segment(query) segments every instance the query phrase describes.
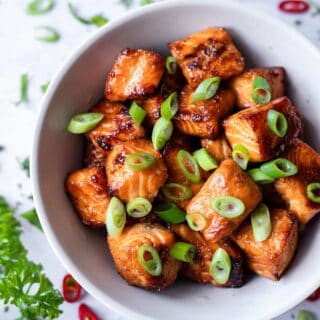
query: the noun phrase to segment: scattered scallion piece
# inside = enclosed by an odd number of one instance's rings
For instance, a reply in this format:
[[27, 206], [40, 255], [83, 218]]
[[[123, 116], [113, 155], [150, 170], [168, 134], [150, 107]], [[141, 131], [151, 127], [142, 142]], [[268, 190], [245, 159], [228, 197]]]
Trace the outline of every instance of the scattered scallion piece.
[[173, 203], [169, 202], [160, 202], [154, 209], [154, 211], [158, 217], [167, 223], [173, 224], [177, 224], [182, 222], [185, 221], [185, 217], [186, 215], [184, 211]]
[[47, 90], [50, 83], [51, 82], [49, 82], [42, 84], [40, 87], [40, 88], [42, 92], [42, 93], [46, 93]]
[[28, 222], [36, 227], [40, 230], [42, 231], [43, 230], [40, 222], [36, 211], [35, 209], [31, 209], [31, 210], [25, 212], [21, 214], [21, 218], [22, 217], [28, 221]]
[[32, 0], [27, 6], [26, 10], [28, 14], [33, 15], [41, 15], [46, 13], [50, 11], [54, 8], [55, 4], [56, 3], [52, 0]]
[[249, 152], [247, 148], [244, 145], [240, 144], [236, 144], [232, 151], [232, 157], [235, 162], [242, 168], [240, 169], [246, 170], [249, 160]]
[[20, 105], [18, 104], [24, 103], [28, 101], [28, 75], [24, 73], [24, 74], [21, 75], [20, 80], [20, 98], [16, 105]]
[[210, 207], [217, 212], [217, 213], [226, 218], [234, 218], [240, 216], [245, 210], [245, 206], [243, 202], [239, 199], [235, 197], [231, 196], [218, 196], [210, 200]]
[[170, 183], [163, 185], [161, 188], [161, 190], [164, 195], [168, 200], [177, 201], [182, 201], [190, 199], [193, 195], [193, 194], [192, 190], [188, 187], [184, 185], [176, 183]]
[[171, 120], [177, 112], [179, 106], [176, 92], [174, 92], [170, 94], [161, 105], [160, 109], [161, 117], [165, 118], [167, 120]]
[[20, 168], [26, 173], [27, 177], [30, 177], [30, 159], [31, 158], [27, 157], [22, 161], [20, 163]]
[[140, 5], [142, 6], [146, 5], [154, 3], [153, 2], [153, 0], [140, 0]]
[[311, 201], [315, 203], [320, 203], [320, 184], [319, 182], [316, 182], [308, 184], [307, 189], [307, 196], [309, 199]]
[[195, 231], [200, 231], [206, 228], [207, 224], [207, 221], [205, 217], [200, 213], [190, 213], [186, 215], [186, 220], [190, 229], [194, 230]]
[[149, 168], [155, 164], [155, 159], [153, 155], [149, 153], [143, 152], [137, 152], [131, 154], [127, 156], [125, 160], [125, 164], [135, 171], [139, 171], [144, 170]]
[[216, 93], [219, 87], [220, 83], [220, 78], [218, 77], [212, 77], [206, 79], [201, 82], [193, 94], [191, 103], [196, 103], [200, 101], [207, 100], [213, 97]]
[[291, 176], [296, 174], [298, 171], [297, 167], [290, 161], [286, 159], [282, 158], [277, 158], [277, 159], [267, 162], [261, 165], [260, 168], [262, 172], [275, 179], [280, 178]]
[[275, 110], [272, 109], [268, 111], [267, 118], [268, 126], [270, 130], [280, 137], [284, 137], [286, 135], [288, 128], [288, 123], [286, 117], [281, 113]]
[[126, 219], [126, 213], [124, 205], [117, 197], [112, 197], [106, 212], [106, 225], [107, 231], [110, 237], [117, 237], [122, 231], [125, 225]]
[[259, 184], [267, 184], [272, 183], [274, 182], [274, 178], [271, 177], [266, 174], [258, 168], [254, 168], [247, 171], [247, 172], [253, 180]]
[[313, 313], [310, 312], [305, 310], [301, 310], [297, 313], [296, 318], [296, 320], [316, 320], [316, 318]]
[[144, 119], [147, 114], [147, 112], [139, 105], [134, 101], [133, 101], [129, 109], [129, 113], [132, 118], [133, 118], [135, 125], [140, 126], [142, 123]]
[[152, 139], [153, 146], [156, 150], [160, 150], [164, 147], [167, 142], [171, 137], [173, 132], [173, 126], [172, 121], [166, 119], [161, 117], [156, 122], [153, 128], [152, 135], [151, 139]]
[[167, 74], [171, 74], [171, 75], [176, 73], [177, 69], [177, 64], [176, 59], [172, 56], [168, 56], [166, 59], [166, 64], [165, 64], [167, 72], [169, 73]]
[[219, 284], [225, 284], [229, 279], [232, 266], [231, 260], [229, 254], [222, 248], [218, 248], [215, 252], [212, 258], [210, 266], [210, 273], [214, 280]]
[[[160, 276], [162, 272], [162, 265], [160, 257], [158, 252], [156, 249], [149, 245], [142, 245], [138, 248], [137, 252], [138, 260], [140, 264], [144, 269], [146, 271], [151, 275], [154, 276]], [[151, 259], [150, 257], [151, 254]]]
[[135, 218], [141, 218], [147, 216], [150, 212], [152, 208], [152, 204], [145, 198], [139, 197], [127, 203], [126, 207], [128, 215]]
[[196, 150], [193, 154], [193, 156], [196, 161], [201, 168], [206, 171], [209, 171], [217, 168], [218, 166], [216, 159], [215, 159], [210, 155], [209, 154], [205, 148], [200, 148], [202, 149]]
[[188, 263], [193, 263], [193, 260], [195, 256], [196, 251], [196, 247], [194, 245], [184, 242], [176, 242], [171, 248], [169, 252], [169, 255], [177, 260]]
[[266, 79], [260, 76], [256, 76], [253, 80], [253, 87], [252, 98], [255, 103], [260, 104], [265, 104], [269, 102], [270, 102], [271, 98], [270, 86]]
[[97, 126], [102, 119], [103, 119], [104, 115], [99, 113], [82, 113], [84, 114], [79, 114], [72, 117], [68, 124], [67, 129], [70, 133], [77, 134], [82, 134], [87, 132], [91, 130]]
[[60, 35], [59, 34], [56, 30], [51, 27], [47, 26], [41, 26], [36, 28], [36, 32], [37, 34], [35, 38], [39, 41], [51, 43], [56, 42], [60, 39]]
[[180, 150], [177, 155], [177, 158], [178, 164], [183, 174], [187, 180], [193, 183], [199, 183], [201, 180], [201, 176], [199, 168], [197, 163], [191, 154], [185, 150]]
[[272, 226], [270, 217], [270, 213], [268, 208], [264, 203], [260, 203], [251, 214], [251, 224], [253, 232], [253, 236], [254, 236], [256, 242], [261, 242], [266, 240], [270, 235], [272, 230]]

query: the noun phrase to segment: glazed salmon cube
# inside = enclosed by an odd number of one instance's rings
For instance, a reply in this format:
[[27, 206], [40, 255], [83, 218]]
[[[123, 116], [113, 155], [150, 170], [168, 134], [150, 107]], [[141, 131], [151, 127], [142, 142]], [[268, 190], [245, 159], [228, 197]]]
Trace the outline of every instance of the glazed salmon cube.
[[[231, 147], [233, 148], [238, 144], [242, 144], [248, 149], [251, 162], [260, 162], [269, 160], [279, 154], [293, 139], [301, 134], [301, 120], [296, 110], [291, 104], [290, 100], [285, 97], [281, 97], [265, 105], [248, 108], [241, 111], [230, 116], [224, 120], [225, 135]], [[275, 110], [282, 113], [286, 117], [288, 124], [288, 130], [285, 136], [282, 138], [277, 135], [269, 128], [267, 119], [269, 110]]]
[[[152, 143], [146, 140], [138, 140], [134, 141], [129, 141], [118, 144], [108, 153], [105, 164], [108, 181], [108, 190], [110, 194], [119, 197], [122, 201], [127, 202], [131, 201], [138, 197], [143, 197], [152, 202], [157, 195], [160, 188], [163, 185], [167, 178], [167, 169], [160, 153], [153, 148]], [[148, 153], [154, 157], [155, 163], [150, 167], [144, 170], [136, 171], [125, 163], [125, 159], [130, 155], [139, 152]]]
[[295, 218], [287, 211], [283, 209], [272, 209], [270, 211], [272, 227], [272, 232], [268, 239], [262, 242], [256, 242], [253, 235], [250, 219], [243, 224], [234, 234], [233, 238], [237, 245], [241, 248], [247, 259], [249, 268], [256, 273], [272, 280], [279, 280], [281, 276], [291, 261], [296, 250], [298, 235], [298, 224]]
[[[243, 282], [243, 260], [242, 255], [239, 249], [229, 241], [227, 240], [216, 242], [210, 241], [206, 241], [200, 233], [192, 230], [185, 224], [176, 224], [169, 227], [185, 242], [192, 244], [196, 247], [196, 254], [193, 263], [183, 263], [182, 270], [183, 275], [187, 278], [202, 283], [211, 283], [215, 286], [224, 287], [240, 287]], [[216, 282], [210, 273], [210, 265], [213, 255], [218, 248], [223, 248], [230, 256], [232, 265], [229, 280], [223, 285]]]
[[273, 67], [271, 68], [258, 68], [246, 70], [244, 73], [231, 79], [230, 85], [236, 93], [236, 105], [240, 108], [246, 108], [251, 107], [257, 105], [252, 98], [253, 88], [253, 82], [255, 77], [259, 76], [265, 78], [269, 84], [271, 96], [271, 100], [284, 96], [285, 89], [284, 85], [285, 73], [284, 69], [280, 67]]
[[[159, 291], [168, 287], [174, 283], [177, 277], [181, 264], [178, 260], [176, 260], [169, 255], [169, 251], [175, 241], [174, 233], [159, 224], [153, 223], [137, 223], [131, 226], [127, 226], [119, 236], [114, 238], [108, 236], [107, 241], [117, 269], [120, 274], [130, 285]], [[151, 246], [158, 251], [162, 265], [162, 273], [158, 276], [152, 276], [141, 266], [137, 258], [137, 254], [138, 248], [143, 245]]]
[[141, 101], [140, 100], [140, 104], [144, 109], [147, 113], [143, 123], [149, 127], [153, 127], [155, 123], [160, 117], [160, 109], [161, 105], [165, 99], [159, 94], [152, 96]]
[[225, 28], [209, 28], [193, 34], [188, 37], [170, 43], [168, 46], [171, 53], [176, 59], [180, 67], [190, 86], [194, 88], [198, 86], [203, 80], [210, 77], [217, 76], [224, 80], [243, 72], [244, 68], [244, 60], [241, 54], [235, 46], [231, 38]]
[[123, 49], [120, 53], [107, 77], [105, 89], [105, 99], [112, 101], [124, 101], [130, 99], [137, 99], [154, 93], [161, 79], [164, 72], [164, 58], [159, 54], [151, 51], [139, 49], [138, 50], [132, 49]]
[[[207, 227], [201, 231], [205, 239], [216, 242], [222, 239], [229, 237], [234, 230], [241, 224], [262, 199], [262, 195], [259, 187], [250, 177], [246, 172], [242, 171], [240, 167], [231, 159], [227, 159], [220, 164], [218, 168], [214, 171], [196, 195], [191, 200], [186, 209], [187, 214], [196, 213], [202, 213], [207, 220]], [[245, 210], [241, 215], [234, 218], [228, 218], [224, 217], [215, 211], [210, 205], [210, 200], [219, 196], [232, 196], [238, 198], [244, 204]]]
[[90, 110], [93, 112], [104, 114], [103, 120], [93, 129], [86, 134], [86, 136], [96, 147], [100, 148], [102, 152], [108, 151], [115, 145], [122, 141], [128, 141], [137, 139], [145, 137], [145, 129], [141, 126], [136, 126], [131, 116], [129, 115], [128, 110], [125, 106], [119, 103], [114, 103], [107, 101], [103, 101]]
[[298, 219], [300, 223], [305, 224], [311, 220], [320, 210], [320, 204], [311, 201], [307, 195], [307, 187], [309, 183], [320, 182], [320, 155], [303, 141], [296, 139], [293, 144], [283, 155], [283, 157], [288, 159], [296, 165], [298, 169], [298, 173], [294, 176], [283, 178], [276, 180], [274, 185], [276, 190], [287, 203], [292, 214]]
[[66, 189], [70, 197], [77, 212], [84, 223], [90, 226], [96, 227], [105, 226], [105, 214], [110, 201], [110, 197], [107, 192], [107, 183], [104, 169], [97, 167], [93, 167], [91, 168], [87, 168], [75, 171], [68, 176], [66, 182]]
[[171, 74], [169, 74], [166, 70], [159, 86], [159, 92], [161, 96], [165, 98], [169, 96], [172, 92], [176, 92], [181, 91], [181, 90], [186, 84], [186, 80], [183, 75], [181, 70], [177, 65], [177, 69], [175, 73]]
[[177, 114], [174, 119], [174, 123], [178, 130], [185, 134], [205, 138], [213, 138], [218, 135], [220, 124], [220, 120], [230, 114], [234, 106], [235, 96], [232, 90], [225, 88], [219, 89], [214, 97], [210, 99], [194, 103], [191, 103], [194, 90], [190, 86], [186, 86], [182, 91], [179, 100], [179, 109]]
[[104, 168], [105, 162], [106, 152], [92, 143], [88, 141], [85, 146], [84, 166], [89, 167], [100, 167]]
[[201, 143], [202, 147], [206, 149], [209, 154], [219, 162], [221, 162], [226, 159], [231, 157], [231, 153], [232, 151], [224, 135], [220, 134], [219, 136], [214, 139], [201, 139]]

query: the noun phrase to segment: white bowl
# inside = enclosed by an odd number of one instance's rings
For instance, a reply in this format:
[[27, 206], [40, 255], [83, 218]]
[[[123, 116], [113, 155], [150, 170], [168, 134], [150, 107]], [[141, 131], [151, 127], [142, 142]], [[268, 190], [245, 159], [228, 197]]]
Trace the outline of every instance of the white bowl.
[[81, 167], [82, 138], [66, 133], [66, 124], [72, 115], [85, 111], [102, 97], [106, 75], [120, 49], [128, 47], [153, 49], [167, 55], [166, 43], [210, 26], [223, 26], [228, 28], [246, 59], [248, 65], [263, 66], [284, 65], [288, 75], [289, 96], [301, 111], [307, 123], [308, 132], [313, 146], [320, 150], [320, 116], [319, 112], [320, 100], [319, 88], [320, 56], [318, 49], [293, 29], [269, 16], [226, 0], [200, 0], [192, 2], [163, 2], [133, 11], [102, 28], [77, 50], [56, 75], [43, 102], [35, 134], [32, 162], [32, 178], [35, 202], [45, 233], [56, 254], [65, 266], [88, 292], [110, 308], [124, 315], [126, 319], [171, 319], [180, 320], [196, 319], [271, 319], [297, 304], [320, 285], [320, 268], [316, 265], [320, 260], [320, 228], [319, 219], [315, 218], [308, 227], [299, 244], [299, 249], [292, 265], [279, 282], [273, 282], [260, 277], [251, 278], [241, 289], [219, 289], [209, 285], [205, 286], [181, 280], [171, 288], [161, 293], [155, 293], [129, 286], [117, 273], [107, 249], [103, 233], [85, 227], [75, 213], [64, 189], [64, 181], [67, 173]]

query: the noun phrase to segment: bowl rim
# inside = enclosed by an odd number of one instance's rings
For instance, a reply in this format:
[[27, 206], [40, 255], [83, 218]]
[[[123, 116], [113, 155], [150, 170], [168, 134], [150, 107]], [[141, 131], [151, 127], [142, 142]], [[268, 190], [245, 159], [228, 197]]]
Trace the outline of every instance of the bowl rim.
[[[133, 9], [122, 14], [95, 32], [79, 45], [56, 71], [47, 92], [40, 103], [40, 108], [34, 129], [32, 149], [30, 158], [32, 191], [34, 198], [34, 203], [45, 235], [53, 251], [67, 271], [71, 273], [74, 277], [88, 293], [108, 308], [122, 316], [132, 319], [141, 319], [146, 320], [150, 318], [138, 312], [132, 310], [111, 297], [106, 293], [95, 287], [90, 281], [78, 268], [64, 251], [61, 244], [47, 220], [43, 201], [41, 197], [38, 168], [40, 135], [49, 106], [52, 99], [60, 82], [64, 76], [84, 52], [107, 33], [131, 20], [163, 8], [175, 8], [181, 6], [194, 6], [195, 2], [191, 0], [165, 0], [167, 1], [157, 2], [151, 5]], [[198, 0], [196, 4], [213, 5], [211, 6], [219, 5], [246, 12], [257, 17], [268, 24], [280, 29], [286, 34], [299, 39], [297, 40], [314, 53], [314, 56], [318, 56], [320, 65], [320, 50], [315, 44], [300, 32], [280, 19], [244, 4], [231, 0]], [[301, 302], [315, 290], [319, 287], [320, 281], [320, 272], [319, 279], [315, 279], [313, 288], [307, 288], [285, 305], [273, 310], [269, 311], [263, 319], [270, 319], [280, 315], [285, 312], [294, 307]]]

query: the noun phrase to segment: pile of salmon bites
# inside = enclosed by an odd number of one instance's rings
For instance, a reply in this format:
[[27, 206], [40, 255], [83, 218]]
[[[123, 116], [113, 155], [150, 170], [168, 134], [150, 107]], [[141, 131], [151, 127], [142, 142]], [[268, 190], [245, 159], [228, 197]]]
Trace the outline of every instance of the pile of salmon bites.
[[243, 57], [224, 28], [209, 28], [169, 44], [170, 56], [165, 58], [157, 53], [142, 49], [125, 49], [121, 51], [107, 77], [104, 99], [87, 113], [74, 116], [68, 126], [69, 132], [86, 135], [85, 167], [72, 173], [67, 177], [66, 188], [76, 210], [83, 222], [90, 227], [106, 227], [108, 245], [118, 272], [129, 284], [145, 288], [161, 290], [173, 284], [179, 274], [188, 279], [221, 287], [238, 287], [242, 285], [245, 266], [260, 275], [273, 280], [279, 280], [293, 258], [297, 246], [298, 224], [307, 224], [320, 210], [320, 155], [301, 140], [302, 128], [300, 114], [285, 95], [285, 73], [282, 67], [245, 69]]

